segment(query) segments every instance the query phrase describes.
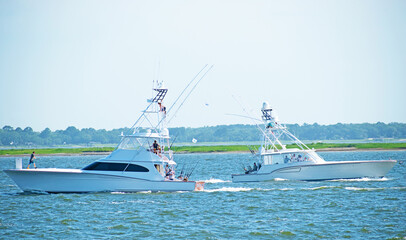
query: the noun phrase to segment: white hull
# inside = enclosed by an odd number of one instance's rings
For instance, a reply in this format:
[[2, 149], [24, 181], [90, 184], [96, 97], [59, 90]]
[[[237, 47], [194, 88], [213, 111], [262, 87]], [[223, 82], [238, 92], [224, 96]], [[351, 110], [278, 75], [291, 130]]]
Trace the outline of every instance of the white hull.
[[[170, 148], [170, 136], [167, 127], [167, 115], [189, 85], [183, 91], [171, 108], [167, 111], [163, 101], [168, 91], [161, 82], [153, 86], [155, 97], [148, 99], [148, 105], [126, 135], [121, 134], [121, 140], [118, 146], [109, 156], [98, 160], [81, 169], [58, 169], [54, 168], [38, 169], [22, 169], [21, 159], [16, 159], [16, 169], [5, 171], [23, 191], [34, 192], [67, 193], [98, 192], [130, 192], [149, 191], [156, 192], [161, 191], [166, 192], [203, 190], [204, 182], [187, 181], [194, 169], [181, 175], [185, 181], [176, 180], [172, 181], [166, 178], [175, 179], [175, 168], [176, 163], [173, 158], [173, 152]], [[207, 66], [206, 65], [189, 84], [193, 82]], [[199, 82], [211, 68], [211, 67], [199, 78]], [[188, 90], [189, 94], [196, 86], [198, 81], [193, 88]], [[187, 99], [188, 94], [182, 103]]]
[[28, 192], [70, 193], [103, 192], [130, 192], [149, 191], [156, 192], [160, 191], [164, 192], [185, 191], [189, 191], [200, 190], [201, 183], [192, 181], [186, 182], [179, 181], [153, 180], [149, 180], [121, 174], [112, 174], [97, 172], [92, 172], [75, 169], [17, 169], [13, 170], [4, 170], [14, 181], [21, 190]]
[[338, 179], [350, 179], [368, 177], [378, 178], [386, 175], [392, 168], [396, 164], [396, 160], [384, 160], [380, 161], [342, 161], [318, 163], [296, 163], [280, 164], [264, 165], [257, 173], [243, 174], [232, 174], [232, 182], [249, 182], [270, 181], [279, 178], [293, 180], [316, 181]]

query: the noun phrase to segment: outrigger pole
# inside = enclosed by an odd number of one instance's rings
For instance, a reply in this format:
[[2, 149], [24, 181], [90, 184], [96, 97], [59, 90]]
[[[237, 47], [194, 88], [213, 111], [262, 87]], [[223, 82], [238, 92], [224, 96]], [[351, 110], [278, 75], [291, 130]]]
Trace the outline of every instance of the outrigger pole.
[[207, 63], [195, 76], [188, 84], [183, 90], [181, 93], [172, 105], [168, 110], [168, 112], [171, 111], [171, 110], [183, 94], [190, 85], [200, 74], [208, 65]]
[[[175, 112], [172, 116], [168, 121], [167, 123], [169, 124], [172, 119], [176, 116], [176, 114], [181, 107], [182, 107], [184, 103], [188, 98], [190, 95], [200, 82], [206, 75], [214, 66], [215, 65], [211, 65], [200, 78], [189, 92], [186, 96], [185, 98], [176, 110]], [[207, 64], [198, 74], [199, 75], [202, 70], [206, 68]], [[189, 86], [191, 82], [187, 85]], [[194, 80], [193, 78], [192, 82]]]
[[[145, 109], [141, 115], [131, 127], [130, 130], [133, 130], [136, 125], [137, 125], [142, 118], [143, 120], [147, 119], [154, 131], [157, 132], [156, 130], [162, 122], [165, 118], [166, 120], [166, 115], [161, 119], [155, 127], [154, 126], [149, 120], [146, 116], [146, 114], [145, 114], [154, 102], [155, 98], [150, 103]], [[185, 98], [180, 105], [176, 110], [175, 113], [167, 123], [168, 124], [173, 118], [196, 87], [199, 83], [205, 76], [213, 67], [215, 65], [211, 65], [209, 69], [208, 68], [192, 88], [186, 96]], [[201, 73], [204, 69], [205, 70], [208, 65], [207, 63], [194, 77], [183, 90], [181, 93], [172, 105], [167, 112], [168, 113], [170, 112], [177, 102], [189, 87]], [[121, 143], [124, 138], [123, 138], [117, 146], [118, 147]]]
[[[212, 66], [208, 69], [206, 71], [196, 83], [193, 87], [189, 92], [178, 108], [176, 109], [175, 113], [167, 122], [168, 125], [172, 119], [176, 116], [176, 114], [183, 104], [187, 99], [198, 84], [213, 67], [215, 65], [210, 65]], [[190, 85], [200, 74], [207, 66], [208, 65], [207, 63], [189, 83], [187, 86], [181, 93], [172, 105], [167, 112], [169, 115], [169, 113], [175, 105], [176, 103], [181, 97], [186, 90]], [[163, 120], [164, 118], [158, 122], [157, 126], [159, 126]]]
[[[269, 140], [269, 141], [276, 150], [278, 150], [277, 148], [265, 132], [260, 128], [258, 124], [253, 121], [253, 119], [256, 119], [252, 117], [249, 117], [255, 125], [258, 128], [265, 138]], [[242, 108], [245, 113], [249, 116], [249, 115], [244, 106], [239, 102], [237, 98], [233, 95], [233, 97]]]
[[235, 114], [225, 114], [227, 115], [234, 116], [238, 116], [239, 117], [251, 119], [256, 121], [263, 122], [263, 121], [257, 118], [252, 117], [243, 115]]

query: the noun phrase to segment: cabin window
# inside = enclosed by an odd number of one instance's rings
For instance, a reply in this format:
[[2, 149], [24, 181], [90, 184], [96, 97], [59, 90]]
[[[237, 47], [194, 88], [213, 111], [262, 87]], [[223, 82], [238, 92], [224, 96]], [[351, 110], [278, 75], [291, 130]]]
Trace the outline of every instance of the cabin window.
[[295, 153], [283, 155], [283, 162], [285, 163], [298, 162], [302, 162], [313, 161], [312, 157], [309, 155], [305, 153], [303, 153], [297, 152], [299, 153]]
[[146, 168], [142, 166], [133, 164], [129, 164], [129, 165], [126, 170], [128, 172], [149, 172], [149, 169]]
[[265, 165], [269, 165], [272, 164], [272, 156], [270, 155], [266, 156], [265, 155], [263, 160]]
[[85, 170], [90, 170], [107, 171], [124, 171], [128, 164], [122, 163], [113, 163], [99, 162], [95, 162], [91, 164], [82, 169]]
[[158, 164], [154, 164], [155, 167], [160, 174], [164, 174], [162, 165]]
[[83, 170], [87, 170], [106, 171], [123, 171], [125, 170], [129, 172], [149, 172], [149, 170], [145, 167], [133, 164], [119, 163], [113, 163], [99, 162], [95, 162], [91, 164], [82, 169]]
[[273, 164], [280, 164], [284, 163], [283, 160], [282, 155], [274, 155], [272, 161]]

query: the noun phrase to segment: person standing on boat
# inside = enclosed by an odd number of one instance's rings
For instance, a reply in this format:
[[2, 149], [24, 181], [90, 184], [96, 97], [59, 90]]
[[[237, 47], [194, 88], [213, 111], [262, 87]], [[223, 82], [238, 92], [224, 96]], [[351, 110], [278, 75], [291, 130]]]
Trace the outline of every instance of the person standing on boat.
[[156, 153], [157, 154], [159, 149], [159, 145], [155, 139], [153, 145], [153, 149], [154, 153]]
[[169, 170], [169, 166], [170, 165], [166, 164], [165, 169], [165, 176], [168, 176]]
[[168, 176], [169, 174], [169, 180], [174, 180], [175, 178], [175, 173], [173, 169], [171, 167], [169, 170]]
[[33, 151], [30, 157], [29, 163], [27, 167], [27, 169], [29, 169], [31, 164], [32, 163], [33, 163], [35, 170], [37, 168], [35, 164], [34, 159], [36, 159], [35, 155], [35, 151]]
[[166, 108], [160, 101], [158, 104], [161, 112], [165, 112], [163, 113], [166, 114]]

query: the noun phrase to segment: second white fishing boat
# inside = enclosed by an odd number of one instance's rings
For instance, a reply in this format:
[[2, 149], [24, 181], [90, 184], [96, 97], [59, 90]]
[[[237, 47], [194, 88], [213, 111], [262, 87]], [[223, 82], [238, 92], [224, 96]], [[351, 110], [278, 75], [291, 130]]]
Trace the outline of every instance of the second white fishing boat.
[[[260, 159], [254, 167], [249, 169], [245, 169], [245, 173], [241, 174], [232, 174], [232, 182], [248, 182], [269, 181], [277, 178], [295, 180], [305, 180], [309, 181], [316, 180], [349, 179], [369, 177], [376, 178], [381, 178], [387, 174], [393, 167], [396, 163], [396, 160], [335, 161], [326, 161], [316, 153], [314, 149], [311, 149], [292, 134], [278, 120], [269, 104], [265, 102], [261, 110], [264, 127], [260, 128], [263, 138], [262, 145], [257, 153]], [[282, 144], [282, 138], [296, 144], [297, 148], [287, 149], [285, 144]]]

